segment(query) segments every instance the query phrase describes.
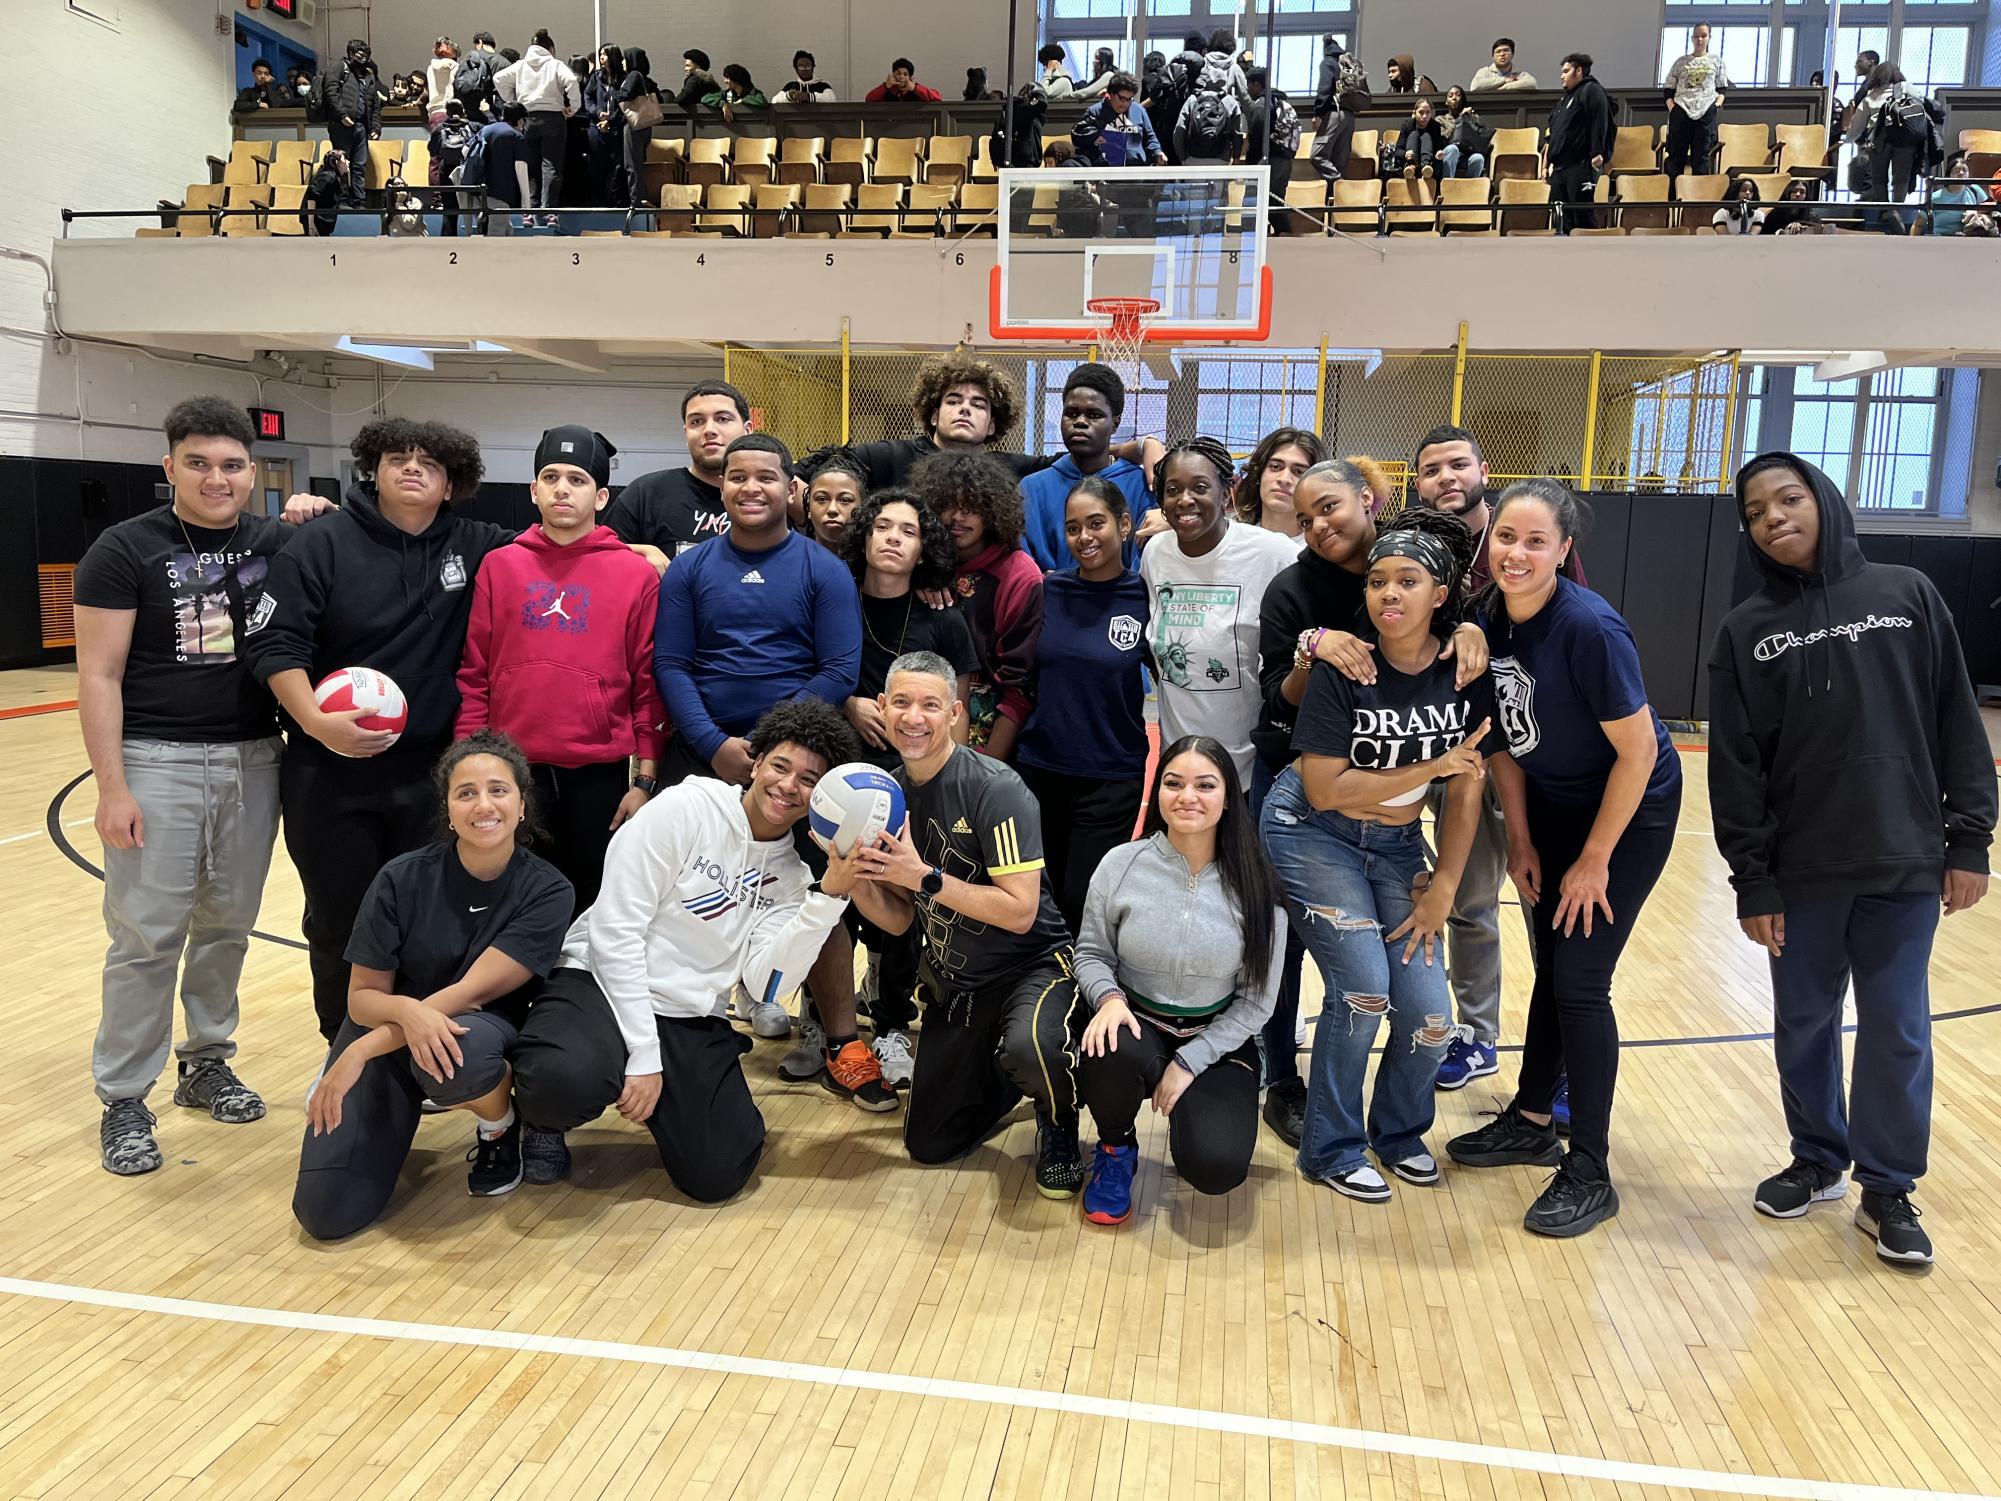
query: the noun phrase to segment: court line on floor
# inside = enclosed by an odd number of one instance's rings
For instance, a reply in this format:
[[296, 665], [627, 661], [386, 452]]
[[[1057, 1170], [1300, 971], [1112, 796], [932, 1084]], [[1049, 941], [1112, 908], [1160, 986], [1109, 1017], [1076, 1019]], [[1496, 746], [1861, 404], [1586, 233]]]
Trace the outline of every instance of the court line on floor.
[[43, 704], [19, 706], [0, 710], [0, 721], [29, 717], [74, 710], [78, 707], [77, 701], [72, 700]]
[[1049, 1390], [844, 1368], [613, 1341], [304, 1312], [136, 1294], [0, 1276], [0, 1294], [188, 1319], [354, 1336], [583, 1358], [1006, 1407], [1292, 1442], [1304, 1445], [1500, 1469], [1742, 1496], [1800, 1498], [1804, 1501], [1998, 1501], [1973, 1493], [1758, 1475], [1552, 1453]]
[[[47, 837], [46, 829], [42, 829], [4, 837], [0, 837], [0, 847], [6, 846], [31, 840], [39, 840]], [[63, 827], [77, 827], [95, 822], [92, 817], [63, 820]]]

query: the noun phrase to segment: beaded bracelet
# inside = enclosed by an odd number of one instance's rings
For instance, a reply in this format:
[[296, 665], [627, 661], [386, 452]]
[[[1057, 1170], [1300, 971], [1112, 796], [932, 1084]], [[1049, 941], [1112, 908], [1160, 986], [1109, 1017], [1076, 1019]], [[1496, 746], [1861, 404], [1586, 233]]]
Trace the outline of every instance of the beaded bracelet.
[[1310, 672], [1317, 653], [1318, 645], [1327, 633], [1326, 628], [1313, 628], [1302, 632], [1296, 642], [1294, 658], [1294, 669], [1303, 672]]

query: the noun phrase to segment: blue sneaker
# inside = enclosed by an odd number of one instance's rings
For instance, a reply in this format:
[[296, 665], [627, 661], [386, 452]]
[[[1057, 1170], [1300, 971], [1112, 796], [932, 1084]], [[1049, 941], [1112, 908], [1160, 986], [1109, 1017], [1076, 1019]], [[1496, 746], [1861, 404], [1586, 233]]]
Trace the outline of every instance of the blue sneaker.
[[1450, 1091], [1462, 1088], [1475, 1078], [1498, 1073], [1498, 1060], [1495, 1044], [1476, 1042], [1469, 1028], [1461, 1026], [1454, 1028], [1454, 1034], [1436, 1075], [1436, 1089]]
[[1097, 1225], [1118, 1225], [1128, 1218], [1132, 1209], [1132, 1184], [1137, 1164], [1137, 1146], [1119, 1146], [1101, 1142], [1092, 1156], [1090, 1175], [1084, 1188], [1082, 1201], [1085, 1218]]
[[1560, 1082], [1551, 1107], [1552, 1123], [1557, 1135], [1566, 1137], [1571, 1134], [1571, 1111], [1568, 1087], [1567, 1073]]

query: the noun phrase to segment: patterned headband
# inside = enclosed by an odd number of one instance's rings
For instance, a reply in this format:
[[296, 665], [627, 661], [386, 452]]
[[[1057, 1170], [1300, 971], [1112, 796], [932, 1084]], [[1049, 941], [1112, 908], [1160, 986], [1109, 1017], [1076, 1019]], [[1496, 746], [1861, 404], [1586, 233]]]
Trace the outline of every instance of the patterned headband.
[[1422, 564], [1438, 582], [1450, 588], [1457, 582], [1459, 570], [1453, 555], [1442, 541], [1431, 533], [1412, 530], [1393, 530], [1381, 534], [1371, 549], [1368, 560], [1371, 565], [1386, 557], [1408, 557]]

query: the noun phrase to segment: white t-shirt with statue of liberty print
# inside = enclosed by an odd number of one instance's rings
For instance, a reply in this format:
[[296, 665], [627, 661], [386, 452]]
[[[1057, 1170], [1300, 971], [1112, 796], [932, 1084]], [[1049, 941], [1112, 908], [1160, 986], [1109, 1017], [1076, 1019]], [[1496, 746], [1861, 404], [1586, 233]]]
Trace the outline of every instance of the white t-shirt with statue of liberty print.
[[1255, 757], [1250, 735], [1260, 715], [1259, 657], [1260, 615], [1264, 594], [1272, 579], [1301, 556], [1300, 540], [1233, 519], [1219, 544], [1203, 557], [1186, 557], [1172, 531], [1156, 536], [1142, 551], [1140, 569], [1149, 597], [1148, 639], [1158, 672], [1160, 725], [1163, 746], [1189, 733], [1213, 737], [1229, 749], [1245, 789], [1249, 788]]

